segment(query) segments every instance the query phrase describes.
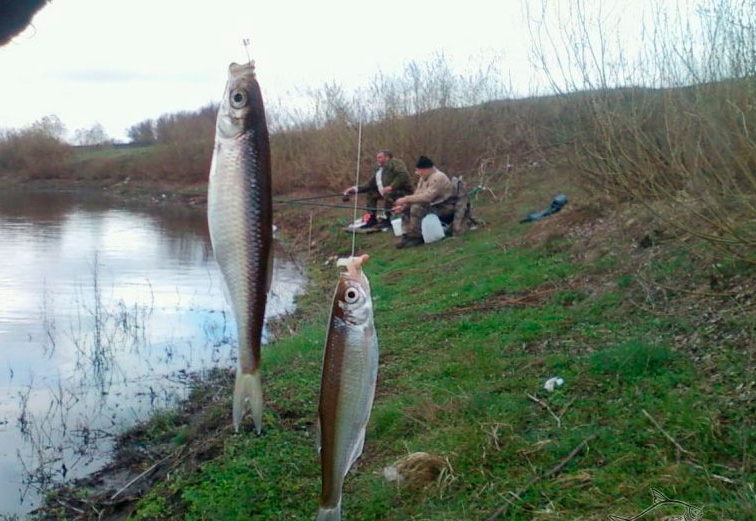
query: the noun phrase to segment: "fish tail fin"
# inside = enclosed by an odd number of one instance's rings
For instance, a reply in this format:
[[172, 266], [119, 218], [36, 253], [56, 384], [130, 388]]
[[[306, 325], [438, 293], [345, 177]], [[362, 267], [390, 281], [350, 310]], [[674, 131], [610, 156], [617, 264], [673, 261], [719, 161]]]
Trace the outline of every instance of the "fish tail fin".
[[247, 404], [249, 405], [257, 434], [261, 433], [263, 401], [261, 375], [258, 368], [252, 373], [246, 373], [241, 371], [241, 369], [237, 369], [233, 398], [233, 423], [235, 431], [238, 432], [240, 428], [242, 418]]
[[653, 501], [654, 504], [658, 504], [664, 502], [669, 501], [669, 498], [667, 497], [661, 492], [657, 489], [655, 488], [651, 489], [652, 493]]
[[341, 521], [341, 505], [340, 501], [335, 507], [331, 508], [325, 508], [321, 506], [318, 511], [316, 521]]

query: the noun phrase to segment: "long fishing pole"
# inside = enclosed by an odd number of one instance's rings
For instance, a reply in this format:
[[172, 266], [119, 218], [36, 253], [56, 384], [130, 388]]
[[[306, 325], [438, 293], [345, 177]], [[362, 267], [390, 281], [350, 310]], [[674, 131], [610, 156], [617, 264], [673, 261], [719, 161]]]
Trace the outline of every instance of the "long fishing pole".
[[[370, 207], [362, 206], [338, 204], [319, 203], [311, 202], [305, 199], [301, 200], [297, 199], [291, 200], [279, 200], [273, 199], [272, 204], [285, 204], [305, 206], [312, 206], [332, 208], [356, 209], [379, 212], [387, 210], [387, 208]], [[435, 202], [430, 204], [431, 207], [436, 206], [442, 202]]]
[[273, 204], [286, 204], [306, 206], [313, 206], [333, 208], [358, 209], [368, 211], [384, 211], [386, 208], [376, 208], [360, 206], [348, 205], [331, 204], [323, 203], [317, 203], [304, 201], [292, 200], [272, 200]]
[[287, 202], [298, 202], [315, 200], [336, 197], [338, 196], [343, 198], [344, 194], [340, 192], [338, 193], [329, 194], [323, 195], [315, 196], [299, 198], [284, 200]]

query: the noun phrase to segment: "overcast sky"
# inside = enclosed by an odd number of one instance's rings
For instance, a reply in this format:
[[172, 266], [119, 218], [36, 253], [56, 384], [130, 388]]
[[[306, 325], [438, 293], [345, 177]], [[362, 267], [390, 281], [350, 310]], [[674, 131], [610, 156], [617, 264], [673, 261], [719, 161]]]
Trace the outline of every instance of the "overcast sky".
[[526, 95], [535, 83], [535, 72], [528, 59], [529, 35], [521, 0], [467, 0], [452, 2], [418, 0], [384, 0], [378, 3], [355, 0], [287, 1], [223, 0], [187, 2], [183, 0], [54, 0], [34, 17], [33, 26], [0, 50], [0, 128], [18, 128], [49, 114], [57, 114], [71, 132], [100, 122], [111, 137], [125, 141], [125, 130], [135, 122], [180, 110], [192, 110], [221, 97], [229, 62], [246, 60], [242, 39], [248, 37], [265, 98], [282, 99], [295, 90], [333, 80], [349, 89], [365, 86], [378, 69], [387, 74], [398, 74], [411, 59], [422, 63], [441, 51], [458, 70], [480, 58], [501, 57], [499, 69], [511, 77], [517, 91]]

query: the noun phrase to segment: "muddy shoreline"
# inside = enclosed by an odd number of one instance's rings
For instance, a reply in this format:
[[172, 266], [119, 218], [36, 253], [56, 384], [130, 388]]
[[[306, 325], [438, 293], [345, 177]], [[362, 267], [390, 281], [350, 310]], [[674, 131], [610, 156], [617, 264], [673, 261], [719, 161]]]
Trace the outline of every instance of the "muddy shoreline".
[[[219, 454], [225, 439], [232, 431], [230, 416], [230, 396], [228, 392], [233, 381], [233, 370], [217, 368], [203, 375], [195, 374], [189, 376], [190, 397], [175, 407], [134, 426], [117, 437], [112, 459], [106, 466], [90, 475], [53, 488], [49, 491], [43, 505], [28, 514], [28, 520], [96, 520], [112, 521], [126, 519], [134, 510], [138, 501], [155, 483], [168, 479], [172, 472], [191, 469]], [[224, 409], [229, 414], [221, 414]]]
[[[231, 419], [231, 401], [235, 372], [233, 367], [218, 367], [203, 373], [189, 373], [186, 378], [190, 392], [188, 398], [169, 409], [161, 411], [117, 436], [110, 461], [101, 469], [87, 476], [54, 486], [45, 491], [46, 497], [42, 505], [30, 512], [26, 519], [33, 521], [120, 521], [126, 519], [135, 512], [139, 502], [154, 486], [171, 480], [173, 475], [187, 475], [204, 463], [214, 459], [220, 454], [229, 437], [235, 435]], [[294, 312], [271, 321], [268, 326], [275, 336], [290, 332], [294, 323], [303, 316], [299, 305]], [[238, 435], [255, 436], [252, 421], [247, 416]], [[180, 506], [180, 497], [167, 497], [166, 501]], [[276, 404], [267, 404], [273, 411]], [[177, 496], [181, 494], [179, 490], [171, 493]]]

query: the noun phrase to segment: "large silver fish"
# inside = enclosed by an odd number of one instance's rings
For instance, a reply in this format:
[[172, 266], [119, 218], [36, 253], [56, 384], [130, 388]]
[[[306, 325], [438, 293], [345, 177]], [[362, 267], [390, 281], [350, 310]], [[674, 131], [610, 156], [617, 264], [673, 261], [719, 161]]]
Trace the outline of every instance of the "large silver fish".
[[233, 63], [229, 67], [228, 79], [217, 117], [215, 144], [208, 184], [208, 222], [213, 249], [222, 274], [238, 328], [238, 363], [233, 400], [233, 425], [238, 432], [242, 416], [249, 405], [257, 433], [261, 431], [263, 401], [260, 368], [261, 339], [267, 295], [270, 285], [272, 265], [272, 218], [270, 146], [261, 92], [255, 77], [253, 64], [240, 65]]
[[372, 302], [369, 281], [361, 269], [368, 256], [350, 257], [346, 262], [347, 272], [341, 274], [335, 291], [325, 346], [323, 362], [319, 406], [320, 452], [322, 486], [317, 521], [339, 521], [341, 517], [341, 499], [344, 477], [363, 450], [366, 427], [374, 398], [378, 363], [378, 344], [373, 318]]

